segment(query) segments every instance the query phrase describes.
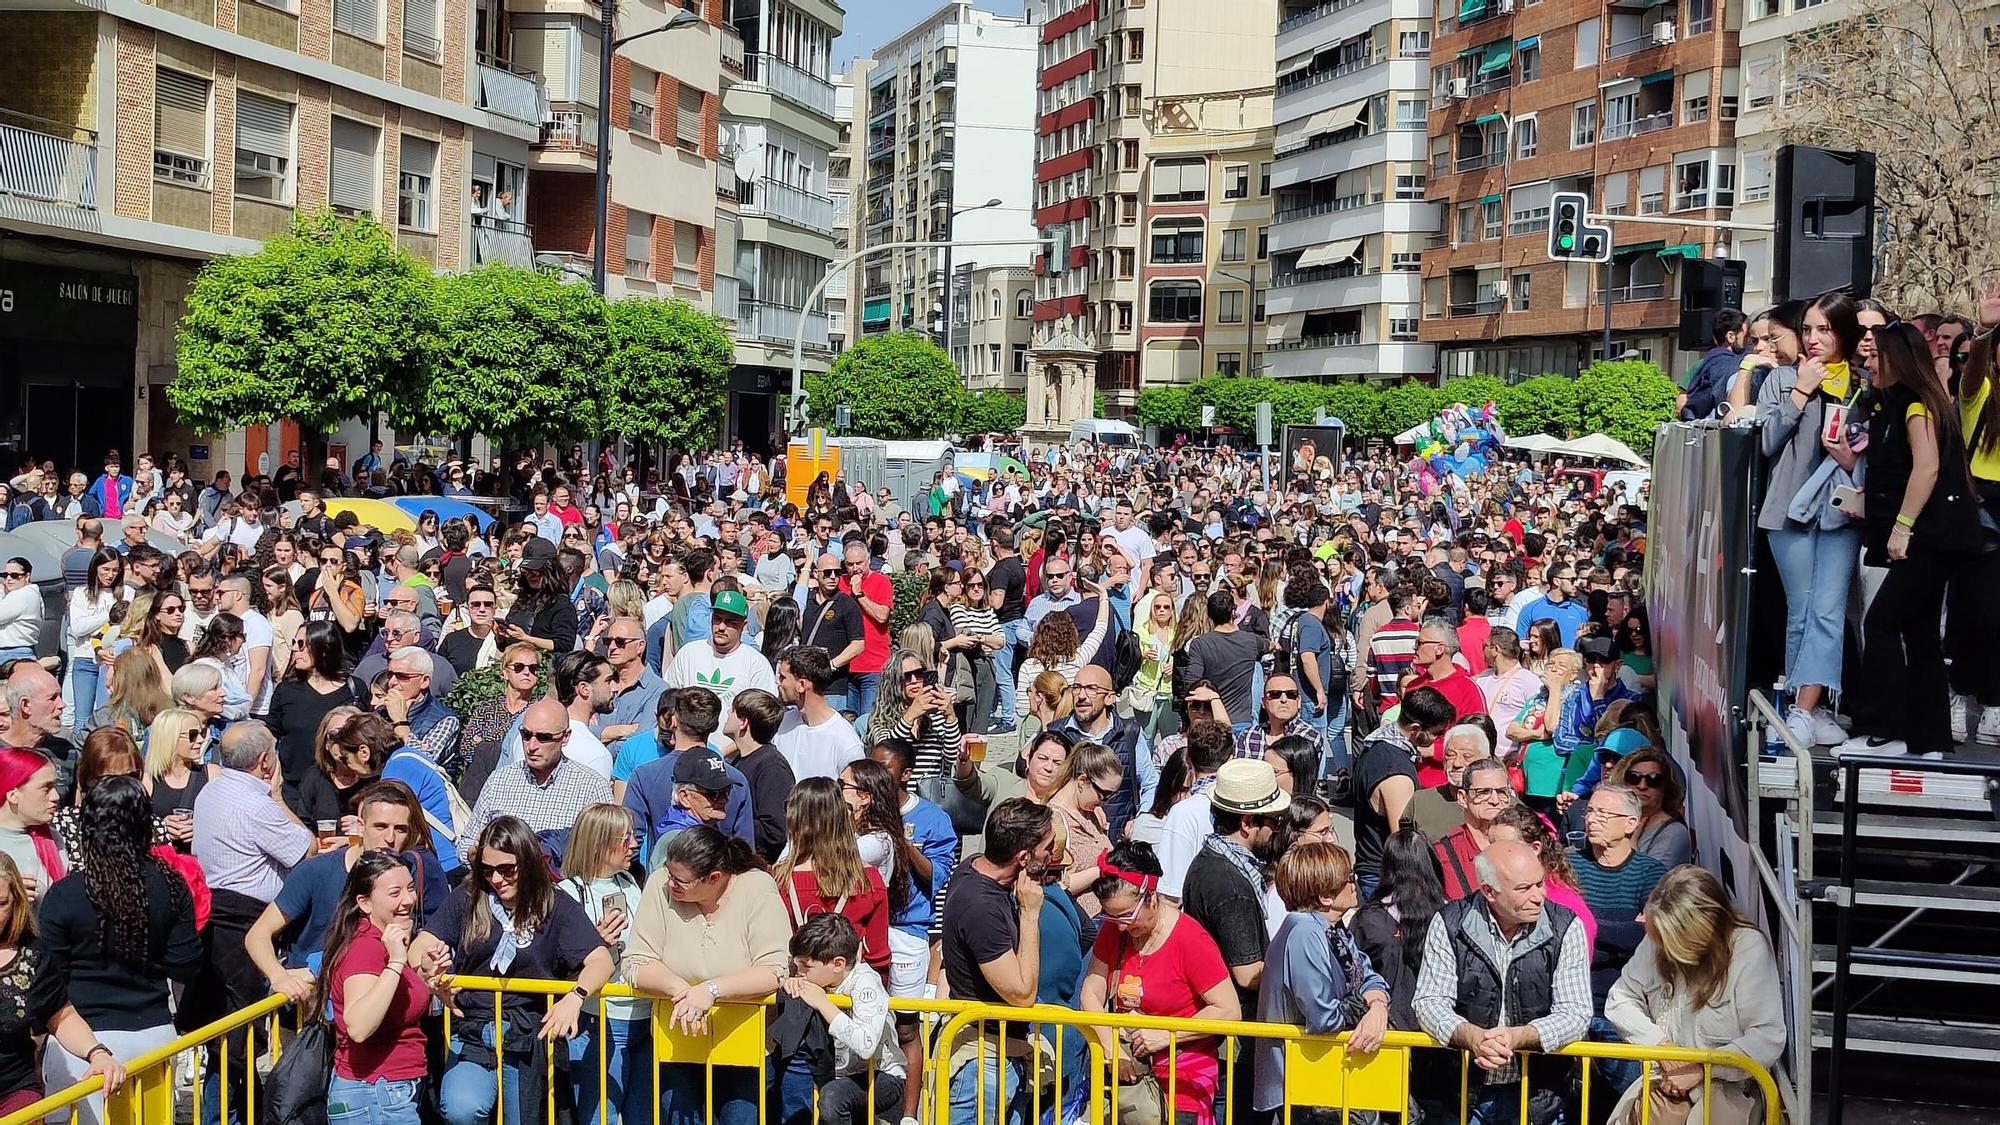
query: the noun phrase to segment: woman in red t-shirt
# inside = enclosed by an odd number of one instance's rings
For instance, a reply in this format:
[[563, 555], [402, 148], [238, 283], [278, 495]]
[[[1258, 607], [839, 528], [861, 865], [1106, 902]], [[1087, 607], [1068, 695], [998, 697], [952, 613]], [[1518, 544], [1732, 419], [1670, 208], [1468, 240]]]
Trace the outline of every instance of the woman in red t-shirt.
[[328, 1093], [328, 1125], [420, 1125], [417, 1086], [426, 1073], [424, 1033], [419, 1021], [428, 1007], [429, 991], [423, 976], [410, 966], [413, 914], [419, 903], [411, 872], [401, 856], [383, 849], [362, 853], [348, 874], [338, 914], [328, 930], [324, 971], [309, 1010], [320, 1013], [331, 1002], [336, 1047]]
[[887, 980], [892, 956], [888, 938], [890, 911], [886, 886], [880, 872], [864, 863], [859, 852], [852, 816], [841, 790], [842, 781], [822, 777], [803, 780], [792, 791], [786, 802], [786, 835], [790, 845], [772, 872], [794, 930], [815, 914], [838, 913], [850, 920], [862, 937], [862, 958]]
[[[1198, 923], [1156, 892], [1162, 869], [1151, 845], [1128, 840], [1097, 859], [1101, 875], [1092, 888], [1104, 912], [1080, 995], [1080, 1010], [1208, 1020], [1236, 1020], [1242, 1017], [1233, 981], [1215, 939]], [[1213, 1037], [1153, 1029], [1124, 1031], [1096, 1030], [1109, 1057], [1117, 1058], [1119, 1085], [1132, 1086], [1150, 1070], [1164, 1102], [1171, 1087], [1175, 1125], [1211, 1125], [1219, 1078], [1218, 1043]], [[1238, 1073], [1233, 1081], [1248, 1081], [1248, 1073]]]

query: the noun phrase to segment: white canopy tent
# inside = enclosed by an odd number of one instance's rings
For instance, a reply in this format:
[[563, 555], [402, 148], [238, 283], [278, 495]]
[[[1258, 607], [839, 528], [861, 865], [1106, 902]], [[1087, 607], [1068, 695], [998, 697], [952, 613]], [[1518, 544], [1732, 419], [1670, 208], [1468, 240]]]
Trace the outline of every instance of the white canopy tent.
[[1649, 462], [1625, 444], [1605, 434], [1593, 434], [1570, 441], [1540, 434], [1529, 434], [1508, 438], [1506, 443], [1509, 448], [1540, 454], [1612, 460], [1645, 467]]

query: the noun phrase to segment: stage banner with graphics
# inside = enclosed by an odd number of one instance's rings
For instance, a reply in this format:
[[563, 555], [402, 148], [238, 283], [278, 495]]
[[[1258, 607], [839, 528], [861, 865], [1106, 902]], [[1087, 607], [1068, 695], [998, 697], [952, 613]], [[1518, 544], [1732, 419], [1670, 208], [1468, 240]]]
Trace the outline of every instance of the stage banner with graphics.
[[1754, 901], [1756, 883], [1747, 852], [1756, 836], [1748, 815], [1748, 727], [1741, 721], [1749, 688], [1756, 546], [1755, 510], [1764, 482], [1755, 429], [1675, 423], [1656, 431], [1648, 523], [1645, 598], [1654, 639], [1662, 725], [1672, 752], [1688, 772], [1688, 818], [1698, 842], [1698, 860], [1736, 890], [1738, 904]]

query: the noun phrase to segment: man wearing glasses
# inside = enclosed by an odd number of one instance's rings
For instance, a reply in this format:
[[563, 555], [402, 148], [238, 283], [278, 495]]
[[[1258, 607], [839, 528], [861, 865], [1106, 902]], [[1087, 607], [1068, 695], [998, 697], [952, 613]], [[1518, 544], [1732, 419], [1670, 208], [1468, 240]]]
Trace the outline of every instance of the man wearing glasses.
[[1431, 749], [1456, 720], [1452, 703], [1441, 693], [1432, 688], [1420, 688], [1403, 695], [1395, 723], [1384, 723], [1364, 745], [1354, 768], [1357, 799], [1354, 823], [1355, 867], [1364, 899], [1372, 896], [1378, 884], [1384, 848], [1388, 837], [1401, 827], [1417, 791], [1416, 760], [1430, 755]]
[[456, 682], [457, 672], [449, 661], [424, 647], [421, 624], [413, 612], [397, 609], [389, 612], [378, 638], [382, 645], [381, 651], [364, 657], [355, 668], [355, 675], [364, 683], [369, 683], [390, 666], [390, 661], [401, 649], [413, 649], [422, 654], [430, 663], [429, 694], [441, 699], [449, 693]]
[[[1570, 853], [1579, 891], [1595, 917], [1597, 929], [1590, 975], [1594, 1005], [1589, 1037], [1601, 1041], [1619, 1041], [1614, 1027], [1602, 1015], [1609, 991], [1645, 937], [1645, 927], [1638, 919], [1650, 894], [1666, 872], [1665, 863], [1635, 849], [1643, 821], [1643, 805], [1636, 790], [1618, 783], [1599, 784], [1591, 795], [1584, 819], [1585, 845]], [[1637, 1065], [1621, 1066], [1603, 1061], [1597, 1069], [1609, 1078], [1637, 1079]]]
[[1563, 647], [1575, 647], [1578, 629], [1591, 618], [1589, 609], [1576, 595], [1576, 571], [1571, 564], [1559, 563], [1551, 566], [1546, 590], [1541, 598], [1524, 606], [1517, 615], [1518, 630], [1525, 635], [1539, 620], [1552, 620], [1557, 624]]
[[856, 598], [841, 590], [842, 560], [831, 552], [820, 556], [813, 567], [813, 579], [801, 617], [799, 645], [820, 647], [827, 653], [833, 677], [824, 687], [825, 702], [851, 719], [858, 717], [850, 693], [848, 666], [863, 653], [865, 645], [865, 629], [862, 610]]
[[1120, 716], [1113, 705], [1117, 695], [1110, 672], [1092, 663], [1079, 669], [1074, 685], [1074, 710], [1072, 716], [1050, 725], [1052, 730], [1109, 747], [1119, 759], [1122, 779], [1118, 790], [1102, 799], [1110, 840], [1122, 839], [1125, 825], [1151, 802], [1158, 780], [1153, 754], [1145, 744], [1141, 724]]
[[179, 637], [191, 648], [195, 647], [220, 609], [217, 596], [218, 581], [213, 564], [202, 562], [189, 570], [182, 578], [188, 603]]
[[470, 823], [454, 832], [462, 859], [469, 861], [481, 829], [502, 814], [519, 817], [535, 832], [571, 828], [584, 807], [612, 801], [609, 776], [567, 757], [566, 748], [572, 736], [571, 716], [555, 698], [543, 697], [523, 710], [520, 730], [521, 760], [497, 768], [484, 786], [471, 812]]
[[609, 707], [590, 722], [592, 731], [608, 748], [640, 730], [654, 715], [666, 682], [647, 668], [644, 660], [645, 636], [640, 621], [630, 617], [617, 617], [607, 626], [605, 638], [605, 658], [609, 671]]
[[1498, 758], [1487, 757], [1471, 762], [1455, 779], [1456, 801], [1463, 814], [1463, 822], [1438, 838], [1434, 846], [1447, 898], [1457, 900], [1477, 893], [1480, 885], [1476, 868], [1476, 858], [1491, 843], [1490, 832], [1499, 815], [1514, 803], [1515, 797], [1506, 763]]

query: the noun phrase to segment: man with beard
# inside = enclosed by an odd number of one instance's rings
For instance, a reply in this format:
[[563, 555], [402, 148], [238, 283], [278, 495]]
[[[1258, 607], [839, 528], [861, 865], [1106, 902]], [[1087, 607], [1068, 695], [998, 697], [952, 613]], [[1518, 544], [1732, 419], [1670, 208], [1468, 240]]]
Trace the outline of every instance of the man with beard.
[[576, 651], [564, 655], [556, 664], [554, 683], [556, 697], [566, 710], [571, 722], [571, 734], [563, 755], [601, 774], [608, 783], [613, 770], [612, 756], [606, 746], [593, 732], [590, 724], [612, 711], [618, 692], [613, 668], [604, 658], [588, 652]]

